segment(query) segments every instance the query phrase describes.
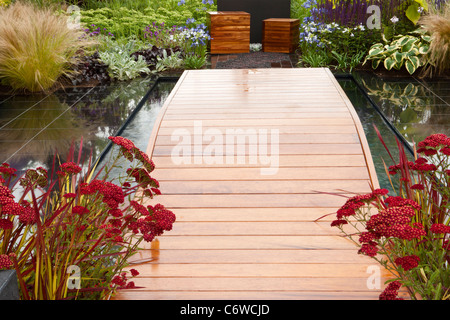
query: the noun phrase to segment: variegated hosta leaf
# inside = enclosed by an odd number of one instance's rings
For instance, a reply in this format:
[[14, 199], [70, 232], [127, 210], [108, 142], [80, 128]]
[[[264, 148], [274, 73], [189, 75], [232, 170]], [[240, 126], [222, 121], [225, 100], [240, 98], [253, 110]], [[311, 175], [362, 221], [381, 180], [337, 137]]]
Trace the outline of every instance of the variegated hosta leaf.
[[420, 54], [424, 54], [424, 55], [428, 54], [429, 50], [429, 46], [427, 45], [423, 45], [419, 47], [419, 52]]
[[387, 70], [391, 70], [395, 65], [396, 64], [396, 60], [394, 58], [390, 57], [389, 57], [384, 60], [384, 66]]
[[372, 68], [375, 69], [378, 67], [381, 61], [382, 60], [372, 60]]
[[380, 57], [383, 52], [384, 51], [382, 47], [380, 48], [371, 48], [368, 53], [368, 54], [370, 57], [374, 57], [380, 55]]
[[408, 72], [408, 73], [412, 75], [416, 70], [417, 68], [413, 63], [411, 60], [407, 59], [405, 63], [405, 67]]

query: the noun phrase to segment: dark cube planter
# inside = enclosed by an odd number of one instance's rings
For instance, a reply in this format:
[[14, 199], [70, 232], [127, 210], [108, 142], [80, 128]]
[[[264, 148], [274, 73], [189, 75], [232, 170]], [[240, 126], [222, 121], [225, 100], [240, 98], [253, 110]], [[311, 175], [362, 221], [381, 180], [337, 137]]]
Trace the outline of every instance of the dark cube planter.
[[16, 273], [14, 270], [0, 270], [0, 300], [20, 300], [18, 284], [18, 281]]
[[251, 17], [250, 28], [250, 43], [262, 43], [263, 20], [271, 18], [290, 18], [290, 10], [291, 0], [217, 0], [217, 11], [243, 11], [249, 13]]

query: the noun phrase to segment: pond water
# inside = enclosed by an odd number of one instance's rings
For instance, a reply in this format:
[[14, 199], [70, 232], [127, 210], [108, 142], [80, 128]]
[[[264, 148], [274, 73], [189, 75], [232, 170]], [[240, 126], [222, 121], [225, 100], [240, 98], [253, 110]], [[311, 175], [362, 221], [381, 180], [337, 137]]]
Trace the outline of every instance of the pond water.
[[[71, 88], [57, 91], [49, 95], [16, 95], [12, 97], [0, 98], [0, 161], [9, 163], [21, 173], [30, 168], [44, 167], [51, 170], [56, 153], [60, 159], [61, 163], [68, 159], [68, 155], [72, 149], [78, 157], [80, 151], [82, 162], [87, 164], [91, 153], [94, 160], [100, 158], [109, 145], [108, 137], [124, 130], [123, 125], [132, 114], [139, 109], [141, 125], [134, 124], [135, 128], [129, 128], [125, 130], [144, 148], [150, 134], [153, 123], [165, 97], [174, 85], [169, 82], [161, 82], [151, 78], [144, 78], [126, 82], [119, 82], [106, 86], [99, 86], [92, 88]], [[154, 84], [154, 88], [148, 96], [146, 95]], [[140, 127], [139, 131], [136, 126]]]
[[[132, 140], [136, 146], [145, 152], [155, 120], [164, 102], [176, 83], [176, 78], [157, 81], [153, 78], [144, 78], [126, 82], [118, 82], [110, 85], [91, 88], [74, 88], [58, 91], [50, 95], [18, 95], [11, 97], [0, 97], [0, 160], [23, 172], [27, 169], [41, 166], [48, 169], [52, 167], [54, 155], [58, 153], [61, 163], [65, 161], [72, 147], [77, 155], [79, 151], [86, 163], [91, 153], [93, 159], [101, 159], [100, 166], [106, 161], [111, 153], [108, 136], [119, 134]], [[354, 106], [361, 120], [373, 157], [381, 187], [391, 189], [385, 172], [384, 163], [388, 166], [393, 164], [375, 132], [374, 125], [379, 129], [384, 140], [396, 159], [398, 159], [396, 137], [409, 146], [413, 141], [419, 142], [432, 133], [442, 133], [450, 135], [450, 81], [427, 82], [412, 78], [387, 79], [375, 76], [371, 73], [358, 72], [351, 77], [336, 77]]]
[[415, 77], [408, 77], [392, 78], [376, 76], [369, 72], [355, 72], [352, 78], [345, 77], [337, 79], [357, 111], [365, 131], [372, 155], [381, 187], [392, 190], [384, 166], [384, 162], [389, 166], [393, 163], [379, 139], [373, 126], [377, 127], [394, 158], [398, 162], [398, 149], [396, 139], [402, 142], [410, 159], [413, 159], [413, 143], [417, 143], [423, 140], [428, 136], [435, 133], [442, 133], [450, 136], [450, 80], [441, 79], [432, 81], [424, 81]]

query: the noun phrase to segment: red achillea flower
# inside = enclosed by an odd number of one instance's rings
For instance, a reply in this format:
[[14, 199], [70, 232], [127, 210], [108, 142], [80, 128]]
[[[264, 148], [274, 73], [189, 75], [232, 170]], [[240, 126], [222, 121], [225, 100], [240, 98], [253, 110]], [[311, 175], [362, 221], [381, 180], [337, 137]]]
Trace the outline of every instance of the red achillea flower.
[[76, 194], [74, 193], [67, 193], [63, 195], [63, 197], [68, 198], [75, 198], [76, 196]]
[[437, 170], [437, 167], [433, 164], [414, 164], [414, 166], [412, 168], [417, 171], [433, 171]]
[[131, 152], [134, 147], [135, 149], [135, 147], [134, 143], [130, 140], [129, 139], [118, 136], [116, 137], [110, 136], [109, 139], [110, 140], [115, 144], [121, 147], [130, 152]]
[[444, 148], [443, 148], [439, 151], [442, 153], [445, 155], [446, 155], [450, 156], [450, 147], [446, 147]]
[[424, 190], [425, 188], [423, 184], [415, 184], [411, 186], [411, 189], [418, 190]]
[[130, 205], [132, 206], [134, 210], [138, 212], [142, 215], [145, 215], [143, 216], [149, 215], [149, 213], [146, 207], [140, 204], [136, 201], [132, 200], [131, 202], [130, 200]]
[[4, 269], [8, 269], [12, 267], [13, 266], [13, 262], [8, 255], [4, 254], [1, 254], [0, 257], [0, 270]]
[[0, 173], [5, 174], [7, 176], [16, 176], [16, 174], [14, 174], [18, 171], [16, 169], [9, 167], [11, 166], [7, 163], [3, 163], [0, 167]]
[[4, 205], [3, 204], [2, 210], [2, 214], [7, 215], [20, 215], [22, 212], [24, 208], [24, 207], [19, 204], [15, 202], [11, 202]]
[[401, 284], [399, 281], [392, 281], [394, 282], [390, 282], [383, 292], [380, 294], [379, 299], [380, 300], [401, 300], [401, 299], [397, 297], [398, 293], [399, 288], [400, 290]]
[[72, 209], [72, 213], [75, 214], [77, 214], [81, 216], [81, 215], [88, 214], [90, 211], [86, 208], [83, 206], [74, 206]]
[[117, 208], [118, 209], [110, 209], [108, 212], [110, 215], [116, 218], [119, 218], [123, 216], [123, 214], [122, 210], [121, 210]]
[[375, 240], [379, 239], [380, 237], [377, 233], [373, 232], [362, 232], [359, 237], [359, 242], [362, 243], [370, 243]]
[[118, 275], [114, 276], [114, 277], [111, 282], [112, 285], [116, 285], [120, 287], [124, 287], [126, 284], [126, 279], [127, 281], [126, 274], [124, 273], [120, 274], [122, 275]]
[[372, 241], [371, 242], [362, 244], [361, 248], [358, 251], [359, 254], [363, 254], [372, 257], [376, 256], [376, 255], [379, 250], [376, 243]]
[[25, 207], [27, 208], [23, 208], [22, 212], [19, 215], [19, 221], [24, 224], [26, 225], [30, 225], [35, 223], [36, 221], [36, 215], [34, 209], [30, 207]]
[[399, 196], [391, 196], [387, 198], [386, 198], [384, 202], [388, 204], [391, 207], [399, 207], [407, 205], [417, 210], [421, 210], [421, 206], [416, 202], [410, 199], [405, 199]]
[[14, 196], [10, 190], [5, 186], [0, 186], [0, 199], [4, 201], [5, 201], [5, 203], [1, 201], [0, 202], [1, 205], [11, 202], [12, 201], [6, 199], [13, 199], [14, 197]]
[[332, 228], [334, 226], [339, 226], [344, 225], [349, 223], [346, 220], [338, 219], [331, 222], [331, 224]]
[[60, 167], [63, 172], [70, 174], [77, 174], [82, 171], [81, 167], [80, 167], [76, 164], [73, 162], [68, 162], [66, 163], [62, 163]]
[[372, 192], [372, 193], [374, 196], [381, 195], [385, 195], [389, 193], [390, 192], [386, 189], [377, 189]]
[[450, 233], [450, 226], [448, 226], [444, 224], [438, 223], [434, 224], [433, 224], [430, 229], [431, 232], [439, 234], [443, 234]]
[[110, 209], [117, 209], [119, 205], [125, 201], [125, 196], [121, 187], [109, 182], [101, 180], [93, 180], [89, 185], [89, 192], [99, 192], [103, 197], [102, 202], [108, 205]]
[[415, 255], [410, 255], [412, 256], [406, 256], [395, 259], [395, 264], [400, 266], [406, 271], [408, 271], [418, 266], [420, 259], [419, 257]]
[[433, 134], [424, 139], [423, 141], [419, 142], [418, 147], [421, 148], [427, 147], [436, 148], [442, 146], [450, 146], [450, 138], [448, 137], [444, 134]]
[[135, 269], [130, 269], [130, 270], [132, 277], [135, 277], [139, 275], [139, 272]]
[[13, 222], [11, 220], [7, 219], [0, 219], [0, 229], [7, 230], [9, 230], [13, 228]]
[[117, 228], [121, 227], [123, 223], [121, 219], [110, 219], [109, 222], [112, 226]]

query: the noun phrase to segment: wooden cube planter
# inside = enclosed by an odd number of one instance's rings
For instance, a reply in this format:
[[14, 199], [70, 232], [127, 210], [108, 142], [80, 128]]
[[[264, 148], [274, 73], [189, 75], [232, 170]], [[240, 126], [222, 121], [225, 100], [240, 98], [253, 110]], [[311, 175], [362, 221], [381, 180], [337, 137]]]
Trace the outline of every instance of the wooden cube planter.
[[207, 21], [210, 32], [211, 39], [209, 42], [208, 48], [211, 54], [248, 53], [250, 50], [250, 14], [242, 11], [223, 11], [221, 12], [208, 12], [208, 17]]
[[270, 52], [294, 53], [298, 46], [299, 42], [299, 27], [300, 23], [298, 19], [276, 18], [272, 18], [263, 20], [263, 52]]

